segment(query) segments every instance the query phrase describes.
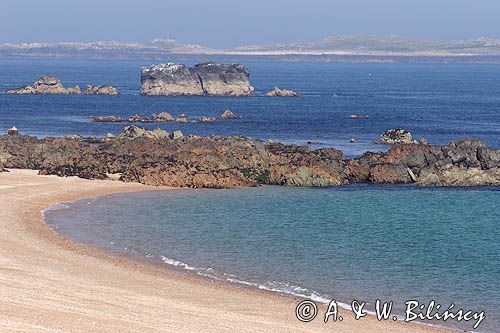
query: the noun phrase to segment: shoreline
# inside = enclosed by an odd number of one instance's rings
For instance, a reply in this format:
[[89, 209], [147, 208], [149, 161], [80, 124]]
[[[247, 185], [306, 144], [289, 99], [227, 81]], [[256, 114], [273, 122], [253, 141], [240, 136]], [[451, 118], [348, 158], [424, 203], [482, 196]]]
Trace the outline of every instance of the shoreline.
[[115, 331], [122, 328], [131, 331], [236, 331], [262, 332], [269, 331], [335, 331], [436, 332], [447, 332], [451, 330], [423, 324], [394, 322], [379, 322], [372, 317], [356, 321], [350, 315], [341, 323], [323, 324], [319, 317], [311, 323], [301, 323], [294, 316], [295, 306], [300, 298], [214, 280], [171, 267], [156, 268], [113, 255], [63, 237], [42, 221], [42, 211], [52, 205], [106, 194], [167, 189], [150, 187], [139, 184], [37, 175], [36, 171], [11, 169], [9, 173], [0, 173], [2, 215], [0, 219], [0, 226], [4, 231], [0, 238], [0, 280], [4, 283], [0, 285], [0, 328], [28, 331], [38, 331], [42, 329], [80, 331]]

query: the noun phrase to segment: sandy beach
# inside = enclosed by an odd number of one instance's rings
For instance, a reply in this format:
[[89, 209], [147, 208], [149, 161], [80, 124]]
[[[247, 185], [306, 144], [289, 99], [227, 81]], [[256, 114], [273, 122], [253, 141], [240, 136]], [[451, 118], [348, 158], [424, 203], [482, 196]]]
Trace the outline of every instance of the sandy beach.
[[36, 171], [20, 170], [11, 170], [0, 175], [0, 331], [45, 332], [147, 332], [151, 331], [174, 332], [348, 332], [438, 332], [443, 330], [423, 325], [394, 322], [379, 322], [373, 317], [355, 321], [351, 312], [342, 311], [343, 322], [323, 324], [321, 316], [309, 323], [298, 322], [293, 313], [299, 300], [270, 292], [256, 290], [213, 281], [184, 272], [168, 269], [159, 269], [112, 256], [60, 237], [42, 222], [42, 210], [52, 204], [103, 194], [152, 189], [145, 186], [111, 181], [92, 181], [74, 178], [63, 178], [55, 176], [38, 176]]

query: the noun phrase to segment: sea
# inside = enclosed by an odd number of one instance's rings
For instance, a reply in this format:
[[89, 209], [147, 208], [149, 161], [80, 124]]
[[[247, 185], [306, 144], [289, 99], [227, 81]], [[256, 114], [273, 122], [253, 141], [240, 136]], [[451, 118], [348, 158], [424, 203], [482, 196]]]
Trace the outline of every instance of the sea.
[[[319, 303], [334, 299], [348, 308], [352, 300], [367, 301], [367, 309], [372, 309], [376, 300], [392, 301], [398, 318], [404, 317], [405, 302], [412, 299], [427, 305], [432, 299], [446, 309], [453, 303], [453, 309], [484, 311], [486, 318], [475, 331], [500, 332], [500, 189], [495, 187], [475, 188], [420, 188], [412, 186], [385, 186], [353, 185], [327, 188], [288, 188], [269, 186], [242, 189], [149, 191], [97, 197], [50, 207], [44, 214], [46, 222], [64, 236], [115, 253], [140, 257], [167, 267], [174, 266], [205, 277], [308, 298]], [[310, 148], [332, 147], [342, 150], [347, 157], [358, 156], [367, 151], [382, 151], [388, 148], [373, 143], [385, 129], [402, 128], [410, 131], [416, 139], [423, 137], [435, 145], [472, 137], [500, 149], [500, 65], [424, 64], [370, 64], [260, 61], [245, 58], [243, 63], [251, 73], [250, 80], [259, 96], [276, 86], [298, 91], [300, 98], [242, 97], [140, 97], [140, 68], [159, 62], [150, 60], [4, 59], [0, 61], [0, 91], [32, 83], [44, 74], [57, 75], [65, 85], [112, 84], [123, 93], [119, 96], [20, 96], [0, 94], [0, 133], [15, 125], [21, 133], [42, 137], [71, 135], [100, 136], [119, 133], [125, 124], [91, 122], [89, 117], [111, 115], [127, 117], [136, 113], [149, 114], [165, 111], [175, 115], [185, 113], [191, 118], [219, 115], [228, 108], [241, 118], [212, 123], [148, 124], [143, 126], [182, 131], [186, 135], [236, 135], [303, 145], [316, 141]], [[426, 323], [472, 331], [473, 322], [434, 321]], [[351, 114], [369, 116], [351, 120]]]

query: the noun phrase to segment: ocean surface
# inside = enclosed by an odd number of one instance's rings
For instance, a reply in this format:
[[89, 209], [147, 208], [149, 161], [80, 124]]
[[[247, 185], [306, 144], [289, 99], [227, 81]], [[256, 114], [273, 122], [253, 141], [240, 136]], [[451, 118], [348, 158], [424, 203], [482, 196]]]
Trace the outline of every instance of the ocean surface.
[[[310, 140], [322, 142], [326, 146], [342, 149], [349, 156], [362, 154], [365, 150], [383, 150], [387, 148], [371, 144], [385, 129], [402, 128], [409, 130], [417, 138], [426, 137], [430, 143], [444, 144], [452, 140], [474, 137], [500, 148], [500, 65], [435, 65], [379, 64], [300, 63], [244, 61], [251, 74], [250, 80], [259, 95], [277, 86], [295, 90], [303, 96], [296, 98], [274, 98], [262, 97], [240, 98], [214, 97], [140, 97], [140, 67], [151, 65], [151, 61], [43, 60], [27, 59], [22, 60], [0, 60], [0, 91], [18, 87], [34, 82], [45, 73], [56, 75], [65, 85], [112, 84], [121, 90], [122, 96], [16, 96], [0, 94], [0, 133], [15, 125], [23, 133], [41, 136], [61, 136], [69, 134], [94, 135], [118, 134], [126, 124], [90, 123], [89, 115], [113, 115], [127, 117], [137, 113], [149, 114], [167, 111], [175, 115], [184, 113], [192, 117], [220, 115], [226, 108], [243, 117], [237, 120], [213, 123], [163, 124], [159, 126], [167, 130], [181, 129], [184, 134], [212, 135], [241, 135], [304, 145]], [[349, 114], [368, 115], [367, 119], [348, 119]], [[357, 144], [348, 143], [351, 138], [358, 140]], [[145, 127], [157, 127], [156, 123]]]
[[[53, 207], [46, 212], [46, 221], [64, 235], [98, 247], [185, 268], [210, 277], [323, 300], [334, 299], [347, 303], [354, 299], [367, 301], [372, 307], [374, 300], [393, 301], [400, 314], [405, 300], [436, 301], [446, 307], [452, 302], [459, 308], [486, 311], [486, 319], [478, 331], [500, 331], [500, 191], [496, 189], [420, 189], [412, 187], [358, 186], [319, 189], [266, 187], [234, 190], [183, 190], [114, 195]], [[384, 150], [388, 147], [372, 144], [385, 129], [401, 127], [412, 132], [415, 138], [426, 137], [430, 143], [443, 144], [453, 140], [475, 137], [500, 149], [500, 65], [476, 65], [358, 64], [244, 61], [251, 73], [251, 82], [259, 95], [277, 86], [295, 90], [301, 94], [300, 98], [146, 97], [139, 95], [141, 66], [150, 66], [152, 61], [44, 60], [26, 59], [22, 60], [0, 60], [0, 91], [32, 83], [45, 73], [57, 75], [65, 85], [112, 84], [121, 90], [122, 96], [19, 96], [0, 94], [0, 133], [15, 125], [22, 133], [43, 136], [119, 134], [125, 124], [91, 123], [89, 115], [127, 117], [136, 113], [150, 114], [166, 111], [175, 115], [186, 112], [191, 118], [220, 115], [225, 109], [230, 109], [242, 118], [214, 123], [158, 124], [168, 131], [180, 129], [184, 134], [213, 135], [240, 135], [305, 145], [309, 140], [320, 141], [325, 146], [342, 149], [347, 156], [359, 155], [368, 150]], [[366, 119], [348, 119], [349, 114], [368, 115]], [[348, 142], [351, 138], [359, 140], [355, 145]], [[469, 323], [459, 327], [470, 330]]]
[[[202, 275], [231, 282], [253, 285], [261, 288], [308, 297], [321, 302], [333, 299], [348, 304], [353, 300], [368, 301], [367, 309], [372, 311], [375, 300], [394, 301], [395, 313], [403, 315], [405, 300], [416, 300], [424, 304], [434, 300], [446, 308], [453, 302], [457, 309], [485, 311], [486, 318], [477, 331], [500, 331], [500, 210], [500, 190], [491, 188], [477, 189], [454, 189], [357, 185], [337, 188], [287, 188], [270, 186], [228, 190], [196, 190], [150, 191], [132, 194], [119, 194], [83, 200], [68, 204], [55, 206], [45, 212], [45, 219], [57, 232], [79, 241], [104, 249], [145, 258], [187, 269]], [[459, 325], [450, 321], [437, 324], [471, 330], [471, 322]]]

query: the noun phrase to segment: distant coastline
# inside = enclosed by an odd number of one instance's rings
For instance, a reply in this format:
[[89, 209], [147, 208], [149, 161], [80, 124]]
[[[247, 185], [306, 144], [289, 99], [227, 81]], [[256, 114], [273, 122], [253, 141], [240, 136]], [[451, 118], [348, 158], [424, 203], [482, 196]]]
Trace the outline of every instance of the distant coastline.
[[247, 46], [243, 46], [227, 50], [214, 49], [194, 44], [182, 44], [170, 39], [157, 39], [147, 42], [129, 42], [107, 41], [83, 42], [29, 43], [8, 43], [0, 44], [0, 59], [44, 58], [119, 59], [139, 59], [162, 60], [166, 58], [175, 60], [206, 59], [242, 61], [244, 59], [286, 61], [339, 62], [356, 63], [443, 63], [500, 64], [500, 39], [482, 38], [467, 40], [440, 41], [412, 39], [393, 36], [378, 37], [374, 36], [332, 36], [317, 42]]

